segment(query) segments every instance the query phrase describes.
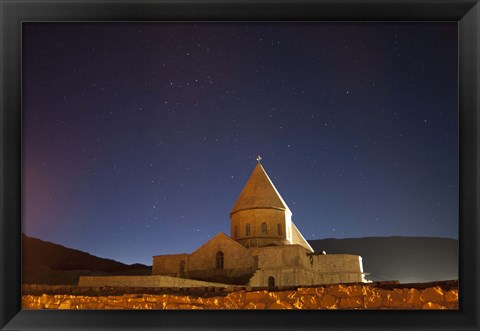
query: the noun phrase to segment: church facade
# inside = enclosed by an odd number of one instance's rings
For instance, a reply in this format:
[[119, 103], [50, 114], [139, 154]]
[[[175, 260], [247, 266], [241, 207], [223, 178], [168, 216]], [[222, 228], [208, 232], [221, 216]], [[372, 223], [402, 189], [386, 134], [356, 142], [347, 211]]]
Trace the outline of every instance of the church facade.
[[229, 236], [221, 232], [190, 254], [177, 254], [153, 256], [152, 274], [173, 277], [226, 284], [247, 285], [256, 287], [275, 286], [317, 285], [339, 283], [366, 282], [363, 270], [362, 258], [357, 255], [316, 253], [302, 235], [292, 220], [292, 213], [268, 176], [259, 161], [230, 212], [231, 231]]

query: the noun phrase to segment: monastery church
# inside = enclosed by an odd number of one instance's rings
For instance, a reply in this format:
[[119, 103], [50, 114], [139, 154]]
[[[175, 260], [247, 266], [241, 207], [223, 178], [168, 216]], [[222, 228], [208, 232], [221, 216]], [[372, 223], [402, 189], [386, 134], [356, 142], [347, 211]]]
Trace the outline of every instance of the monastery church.
[[191, 254], [179, 254], [154, 256], [152, 274], [162, 275], [231, 284], [247, 284], [251, 286], [275, 286], [308, 285], [332, 283], [365, 282], [361, 257], [356, 255], [336, 254], [328, 255], [315, 252], [292, 221], [292, 213], [263, 168], [258, 158], [258, 163], [239, 196], [230, 213], [231, 227], [230, 237], [223, 233], [218, 234]]
[[[230, 236], [220, 233], [190, 254], [177, 254], [153, 256], [152, 276], [142, 276], [147, 277], [161, 276], [163, 280], [154, 282], [155, 284], [172, 283], [167, 279], [176, 279], [175, 284], [193, 284], [203, 282], [215, 283], [220, 285], [231, 284], [256, 287], [279, 286], [316, 285], [338, 283], [367, 282], [363, 271], [362, 258], [357, 255], [316, 253], [312, 248], [292, 221], [292, 213], [263, 168], [258, 157], [258, 162], [245, 186], [241, 192], [230, 213], [231, 227]], [[81, 277], [79, 285], [114, 285], [119, 283], [113, 280], [116, 276], [108, 276], [101, 283], [99, 277]], [[139, 276], [132, 276], [132, 282], [123, 277], [122, 285], [132, 284], [139, 287]]]

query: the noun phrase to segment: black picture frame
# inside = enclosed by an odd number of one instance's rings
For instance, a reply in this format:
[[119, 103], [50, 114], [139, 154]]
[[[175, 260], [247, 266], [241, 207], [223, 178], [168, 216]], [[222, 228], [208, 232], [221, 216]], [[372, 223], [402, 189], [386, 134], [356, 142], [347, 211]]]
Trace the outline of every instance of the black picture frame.
[[[282, 0], [261, 1], [179, 0], [175, 1], [147, 0], [136, 1], [52, 0], [0, 0], [1, 28], [1, 78], [0, 199], [0, 228], [1, 238], [0, 261], [0, 330], [18, 330], [83, 329], [88, 330], [111, 329], [134, 330], [151, 329], [273, 329], [277, 330], [304, 329], [411, 329], [480, 330], [479, 310], [479, 182], [479, 86], [480, 6], [478, 1], [466, 0], [399, 1], [345, 0], [330, 1]], [[446, 311], [234, 311], [57, 311], [21, 310], [21, 73], [21, 25], [25, 21], [157, 21], [199, 21], [457, 21], [459, 29], [459, 206], [460, 231], [459, 286], [460, 310]]]

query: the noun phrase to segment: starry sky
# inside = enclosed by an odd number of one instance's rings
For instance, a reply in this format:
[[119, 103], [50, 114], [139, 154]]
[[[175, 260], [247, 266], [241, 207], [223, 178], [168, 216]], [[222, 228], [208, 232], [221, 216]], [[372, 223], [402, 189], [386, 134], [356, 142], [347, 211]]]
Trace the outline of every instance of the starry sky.
[[230, 235], [229, 213], [256, 164], [256, 155], [293, 213], [293, 220], [307, 240], [375, 236], [429, 236], [458, 238], [458, 134], [457, 23], [278, 22], [274, 23], [192, 22], [118, 23], [23, 23], [22, 149], [23, 161], [22, 229], [27, 235], [126, 263], [151, 264], [152, 255], [191, 252], [221, 231]]

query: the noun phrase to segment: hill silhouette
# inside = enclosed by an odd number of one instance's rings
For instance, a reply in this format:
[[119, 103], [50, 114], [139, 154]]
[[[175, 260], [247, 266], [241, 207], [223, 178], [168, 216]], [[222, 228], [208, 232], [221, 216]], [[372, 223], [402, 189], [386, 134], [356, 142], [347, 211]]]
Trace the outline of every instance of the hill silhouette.
[[425, 237], [397, 237], [373, 237], [342, 239], [329, 239], [313, 240], [308, 242], [316, 252], [325, 251], [329, 254], [353, 254], [362, 256], [364, 271], [370, 273], [366, 278], [373, 281], [384, 281], [397, 280], [403, 283], [427, 282], [458, 279], [458, 240], [447, 238]]
[[128, 265], [111, 259], [101, 258], [79, 250], [69, 248], [56, 244], [27, 236], [23, 233], [22, 238], [22, 283], [27, 284], [77, 284], [80, 275], [142, 275], [151, 273], [151, 267], [141, 264], [136, 264]]

